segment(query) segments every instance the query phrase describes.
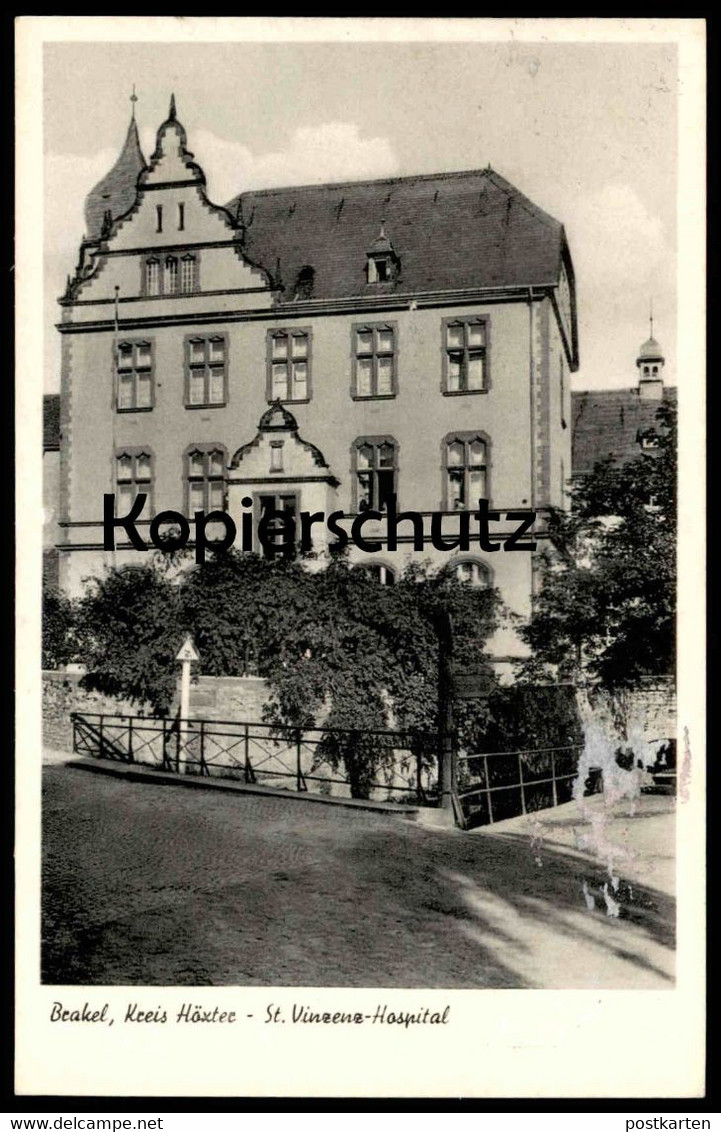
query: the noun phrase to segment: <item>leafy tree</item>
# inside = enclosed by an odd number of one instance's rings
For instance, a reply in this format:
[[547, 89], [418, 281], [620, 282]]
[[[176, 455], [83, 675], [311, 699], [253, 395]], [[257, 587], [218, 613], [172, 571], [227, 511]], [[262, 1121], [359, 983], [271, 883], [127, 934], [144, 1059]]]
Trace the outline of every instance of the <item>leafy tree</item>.
[[[306, 569], [300, 561], [278, 556], [272, 560], [231, 551], [210, 556], [203, 565], [190, 565], [187, 558], [160, 556], [148, 566], [119, 569], [97, 582], [82, 604], [82, 634], [87, 687], [152, 705], [154, 711], [166, 711], [174, 695], [176, 675], [175, 654], [184, 634], [191, 631], [201, 655], [204, 675], [239, 675], [247, 670], [249, 655], [257, 672], [268, 680], [271, 692], [265, 718], [279, 726], [308, 728], [320, 724], [338, 731], [325, 737], [318, 750], [331, 766], [346, 770], [354, 797], [365, 797], [379, 769], [394, 758], [391, 745], [375, 732], [398, 727], [413, 733], [413, 751], [429, 761], [435, 756], [438, 662], [437, 618], [443, 609], [455, 617], [458, 658], [486, 672], [489, 688], [494, 679], [483, 650], [485, 641], [495, 624], [499, 598], [495, 591], [476, 589], [458, 580], [451, 569], [430, 574], [426, 568], [410, 565], [395, 587], [382, 587], [365, 571], [352, 568], [345, 557], [336, 555], [325, 569]], [[483, 706], [463, 705], [460, 714], [470, 728], [483, 721]]]
[[[451, 570], [433, 573], [412, 564], [394, 587], [382, 587], [364, 571], [351, 568], [341, 557], [320, 572], [307, 574], [306, 601], [296, 604], [291, 622], [285, 623], [266, 664], [274, 695], [268, 709], [269, 718], [297, 725], [311, 725], [325, 711], [324, 725], [352, 731], [352, 735], [334, 734], [322, 742], [320, 750], [333, 767], [345, 766], [354, 796], [364, 797], [379, 768], [393, 759], [392, 749], [381, 737], [366, 733], [396, 727], [411, 732], [411, 750], [428, 760], [435, 756], [433, 733], [437, 728], [438, 641], [435, 624], [442, 609], [456, 614], [459, 658], [475, 659], [475, 666], [484, 668], [490, 686], [494, 679], [482, 648], [494, 626], [498, 602], [496, 591], [478, 590], [457, 579]], [[481, 708], [464, 705], [463, 713], [476, 727], [484, 715]]]
[[76, 660], [77, 641], [75, 635], [75, 607], [73, 601], [53, 586], [44, 586], [42, 594], [42, 669], [56, 669]]
[[676, 591], [676, 407], [665, 403], [658, 411], [658, 446], [617, 468], [609, 461], [598, 464], [593, 473], [573, 487], [571, 512], [554, 512], [548, 525], [553, 549], [540, 555], [542, 585], [530, 623], [520, 631], [533, 650], [533, 659], [522, 667], [525, 678], [548, 674], [549, 666], [563, 678], [576, 679], [587, 675], [609, 688], [635, 685], [642, 676], [669, 674], [674, 668]]
[[103, 578], [91, 580], [89, 592], [79, 602], [78, 625], [79, 652], [86, 671], [81, 683], [86, 689], [127, 699], [143, 705], [148, 704], [158, 715], [167, 712], [175, 692], [176, 674], [175, 656], [182, 641], [184, 628], [181, 615], [180, 591], [157, 561], [147, 565], [123, 567], [108, 571]]

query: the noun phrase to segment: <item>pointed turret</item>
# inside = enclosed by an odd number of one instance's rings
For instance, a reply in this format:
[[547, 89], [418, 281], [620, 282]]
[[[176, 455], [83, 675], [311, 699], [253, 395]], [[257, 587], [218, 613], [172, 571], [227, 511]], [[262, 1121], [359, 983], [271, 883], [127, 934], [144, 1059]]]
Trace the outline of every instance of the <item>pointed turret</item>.
[[101, 238], [104, 226], [107, 228], [107, 213], [113, 221], [129, 210], [135, 202], [138, 178], [147, 165], [141, 147], [133, 107], [133, 113], [122, 150], [115, 164], [108, 174], [99, 182], [87, 196], [85, 206], [85, 216], [86, 238], [91, 241]]

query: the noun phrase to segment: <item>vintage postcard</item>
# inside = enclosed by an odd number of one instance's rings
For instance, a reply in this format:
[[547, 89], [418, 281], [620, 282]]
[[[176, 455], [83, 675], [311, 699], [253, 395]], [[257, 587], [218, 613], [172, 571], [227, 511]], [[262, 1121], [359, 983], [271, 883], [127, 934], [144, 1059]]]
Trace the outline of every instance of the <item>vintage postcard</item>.
[[20, 1096], [701, 1097], [704, 1091], [704, 622], [705, 28], [703, 20], [24, 18], [17, 21], [18, 586], [16, 1090]]

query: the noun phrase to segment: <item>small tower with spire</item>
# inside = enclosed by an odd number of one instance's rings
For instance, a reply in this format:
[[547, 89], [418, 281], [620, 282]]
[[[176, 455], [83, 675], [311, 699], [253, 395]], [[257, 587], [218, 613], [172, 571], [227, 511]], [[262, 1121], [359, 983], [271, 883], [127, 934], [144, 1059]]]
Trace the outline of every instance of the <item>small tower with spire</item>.
[[649, 317], [650, 337], [641, 345], [636, 362], [639, 372], [639, 396], [644, 399], [662, 400], [663, 394], [663, 372], [665, 360], [662, 348], [654, 336], [653, 327], [653, 309], [651, 303]]
[[107, 238], [114, 221], [131, 207], [136, 200], [138, 179], [147, 166], [141, 149], [135, 115], [136, 94], [134, 85], [130, 99], [132, 108], [130, 121], [122, 150], [113, 168], [88, 194], [85, 204], [85, 228], [87, 240], [94, 241]]

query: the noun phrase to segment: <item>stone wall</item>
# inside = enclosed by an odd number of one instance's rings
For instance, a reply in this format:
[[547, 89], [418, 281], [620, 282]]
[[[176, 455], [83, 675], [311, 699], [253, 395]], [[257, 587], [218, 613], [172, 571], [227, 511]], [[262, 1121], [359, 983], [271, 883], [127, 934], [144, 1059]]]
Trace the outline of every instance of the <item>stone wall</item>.
[[[215, 677], [201, 676], [196, 684], [191, 684], [190, 697], [190, 712], [192, 717], [216, 720], [240, 720], [250, 722], [263, 722], [262, 710], [269, 697], [269, 689], [266, 681], [258, 677]], [[172, 709], [173, 715], [177, 711], [179, 699], [176, 695]]]
[[[70, 716], [73, 711], [92, 713], [150, 715], [150, 708], [112, 697], [84, 691], [79, 685], [82, 674], [78, 672], [44, 671], [43, 676], [43, 741], [46, 746], [54, 749], [70, 751], [72, 747], [72, 728]], [[268, 686], [263, 679], [252, 677], [200, 677], [198, 683], [191, 685], [190, 710], [192, 717], [218, 720], [222, 719], [262, 722], [262, 707], [268, 699]], [[177, 695], [170, 714], [176, 714], [179, 700]]]
[[43, 743], [46, 747], [63, 751], [72, 751], [72, 727], [70, 716], [73, 711], [112, 714], [149, 714], [149, 710], [140, 711], [138, 705], [112, 697], [84, 691], [78, 686], [82, 673], [58, 671], [43, 671], [42, 676]]
[[578, 689], [578, 702], [582, 717], [592, 714], [613, 720], [619, 738], [642, 744], [653, 744], [676, 736], [676, 692], [673, 680], [648, 678], [639, 688], [619, 691], [612, 696], [591, 687]]

